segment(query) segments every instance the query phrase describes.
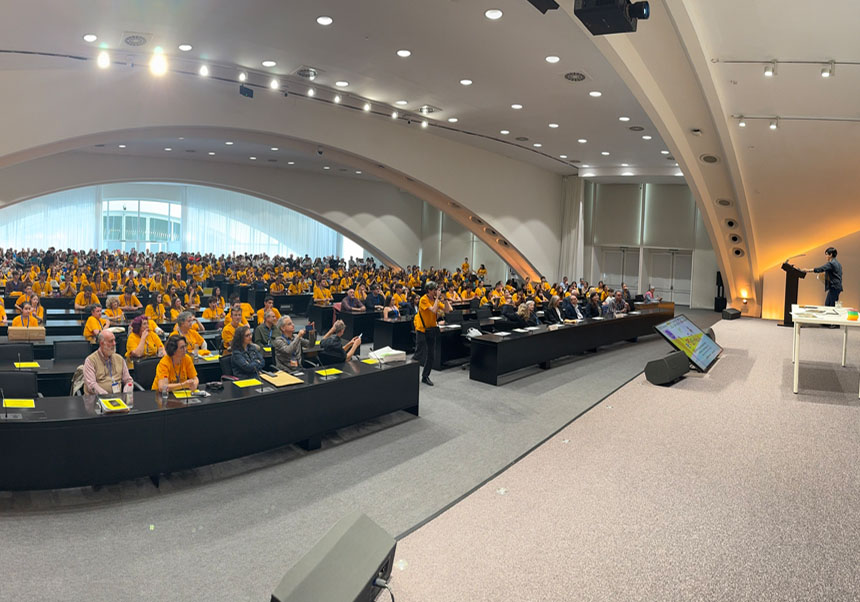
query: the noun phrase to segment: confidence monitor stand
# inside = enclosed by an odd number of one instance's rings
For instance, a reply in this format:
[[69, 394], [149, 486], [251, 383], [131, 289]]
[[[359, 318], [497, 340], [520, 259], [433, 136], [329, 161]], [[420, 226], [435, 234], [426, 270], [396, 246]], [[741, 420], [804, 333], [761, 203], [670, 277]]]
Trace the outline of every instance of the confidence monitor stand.
[[784, 311], [783, 320], [777, 324], [780, 326], [792, 327], [794, 325], [791, 314], [791, 309], [792, 305], [797, 303], [798, 295], [798, 280], [805, 277], [806, 273], [797, 268], [786, 260], [781, 267], [786, 273], [785, 284]]

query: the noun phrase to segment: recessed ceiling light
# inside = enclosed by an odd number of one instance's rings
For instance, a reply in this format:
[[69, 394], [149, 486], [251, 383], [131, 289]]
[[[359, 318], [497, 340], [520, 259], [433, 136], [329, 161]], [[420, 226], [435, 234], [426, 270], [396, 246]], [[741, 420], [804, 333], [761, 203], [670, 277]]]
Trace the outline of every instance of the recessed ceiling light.
[[562, 154], [563, 155], [559, 155], [559, 158], [563, 159], [567, 159], [568, 157], [568, 155]]
[[652, 139], [652, 136], [648, 135], [644, 135], [643, 134], [642, 139], [647, 141]]
[[595, 175], [595, 173], [591, 172], [587, 172], [582, 174], [581, 173], [581, 177], [594, 177]]
[[511, 131], [504, 129], [502, 130], [500, 130], [500, 134], [505, 135], [509, 135]]
[[548, 126], [550, 128], [555, 129], [559, 127], [559, 124], [555, 123], [549, 123]]
[[424, 120], [421, 123], [421, 127], [423, 128], [427, 128], [428, 126], [428, 121]]
[[393, 111], [391, 114], [391, 118], [393, 119], [397, 119], [399, 115], [397, 111]]
[[411, 51], [407, 49], [398, 49], [396, 53], [399, 57], [403, 58], [407, 58], [411, 56]]
[[249, 159], [251, 160], [255, 160], [258, 158], [255, 156], [250, 156]]
[[371, 109], [371, 107], [370, 103], [365, 103], [363, 106], [363, 110], [368, 113]]
[[605, 156], [609, 156], [610, 154], [610, 153], [606, 151], [603, 151], [602, 150], [601, 155]]
[[776, 73], [777, 70], [776, 65], [776, 61], [772, 61], [772, 62], [765, 65], [764, 76], [767, 77], [773, 77]]
[[635, 175], [631, 172], [627, 171], [628, 172], [622, 172], [621, 176], [631, 176]]
[[404, 106], [408, 104], [409, 103], [405, 100], [399, 100], [394, 103], [400, 106]]
[[156, 76], [162, 76], [167, 72], [168, 68], [167, 60], [163, 53], [162, 47], [156, 47], [150, 60], [149, 67], [152, 74]]
[[108, 52], [103, 50], [98, 54], [97, 59], [97, 66], [102, 69], [107, 69], [110, 65], [110, 57]]
[[90, 43], [95, 42], [98, 38], [96, 34], [89, 33], [84, 35], [83, 36], [84, 41]]
[[280, 87], [279, 80], [275, 78], [273, 78], [272, 80], [271, 78], [269, 85], [271, 89], [277, 89]]
[[199, 69], [199, 75], [202, 77], [208, 77], [209, 73], [209, 69], [207, 65], [202, 65]]
[[323, 166], [323, 169], [326, 170], [330, 170], [330, 166]]
[[335, 95], [333, 99], [333, 102], [337, 104], [339, 104], [341, 101], [342, 100], [340, 95]]
[[745, 128], [746, 126], [747, 125], [744, 117], [740, 117], [738, 122], [738, 126], [742, 128]]
[[500, 19], [503, 15], [502, 11], [498, 9], [489, 9], [484, 12], [486, 18], [492, 20], [496, 20]]
[[769, 129], [774, 130], [778, 129], [778, 120], [772, 120], [769, 125]]
[[165, 147], [164, 150], [165, 151], [169, 152], [173, 150], [172, 149], [171, 147]]
[[458, 118], [454, 117], [447, 118], [449, 123], [456, 123], [459, 121]]
[[627, 163], [622, 163], [621, 166], [624, 167], [629, 167], [629, 164]]
[[288, 161], [287, 164], [289, 165], [293, 165], [296, 163], [293, 161]]
[[118, 148], [123, 149], [127, 148], [125, 144], [120, 144], [119, 143]]
[[274, 147], [274, 146], [270, 148], [270, 150], [275, 152], [279, 150], [279, 147]]
[[599, 91], [590, 91], [589, 94], [591, 97], [595, 97], [596, 98], [602, 96], [602, 93]]
[[523, 105], [521, 104], [516, 103], [511, 105], [511, 108], [515, 110], [519, 110], [523, 108]]
[[630, 120], [630, 118], [626, 116], [621, 116], [620, 118], [619, 116], [619, 121], [625, 122], [629, 122]]
[[464, 86], [468, 86], [472, 85], [473, 81], [470, 79], [461, 79], [460, 82], [460, 84]]
[[532, 145], [536, 148], [541, 148], [542, 146], [542, 144], [540, 143], [535, 143]]
[[244, 72], [240, 72], [238, 76], [239, 81], [244, 82], [245, 82], [247, 78], [247, 74]]
[[583, 138], [581, 138], [577, 140], [578, 143], [583, 144], [587, 143], [587, 139]]
[[340, 80], [342, 81], [338, 81], [334, 84], [338, 87], [342, 87], [341, 88], [349, 86], [349, 82], [348, 81]]
[[553, 64], [557, 63], [560, 61], [560, 57], [554, 55], [550, 55], [545, 58], [546, 62]]
[[360, 175], [363, 173], [361, 170], [357, 170], [356, 169], [355, 174]]
[[178, 140], [183, 140], [186, 138], [182, 137], [178, 137]]
[[323, 26], [328, 26], [332, 24], [333, 23], [333, 19], [329, 16], [319, 16], [316, 20], [317, 23]]
[[192, 50], [192, 45], [188, 44], [180, 44], [178, 47], [179, 50], [185, 52]]
[[277, 65], [276, 61], [272, 60], [266, 60], [262, 61], [262, 66], [267, 67], [273, 67]]
[[660, 150], [661, 154], [666, 155], [670, 154], [669, 153], [669, 151], [667, 150]]
[[214, 156], [215, 154], [215, 152], [210, 152], [212, 151], [208, 152], [209, 157], [210, 156]]
[[227, 141], [226, 140], [225, 145], [229, 146], [234, 144], [234, 142], [232, 141]]
[[587, 164], [582, 164], [581, 167], [585, 168], [589, 168], [591, 166]]
[[315, 95], [315, 89], [313, 88], [309, 88], [307, 92], [307, 96], [310, 97], [314, 97]]

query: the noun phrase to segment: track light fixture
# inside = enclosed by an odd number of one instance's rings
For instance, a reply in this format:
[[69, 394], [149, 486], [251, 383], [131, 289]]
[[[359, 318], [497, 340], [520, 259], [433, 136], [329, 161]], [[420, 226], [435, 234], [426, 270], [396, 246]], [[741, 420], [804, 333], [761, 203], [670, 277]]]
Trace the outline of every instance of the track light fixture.
[[779, 119], [778, 117], [772, 120], [771, 120], [769, 125], [769, 129], [773, 130], [777, 130], [779, 126]]
[[821, 71], [821, 78], [829, 78], [835, 76], [835, 61], [830, 61]]
[[777, 62], [775, 60], [765, 64], [764, 73], [764, 77], [774, 77], [777, 73]]
[[739, 127], [744, 128], [746, 127], [746, 123], [745, 118], [741, 115], [740, 117], [739, 115], [738, 125]]

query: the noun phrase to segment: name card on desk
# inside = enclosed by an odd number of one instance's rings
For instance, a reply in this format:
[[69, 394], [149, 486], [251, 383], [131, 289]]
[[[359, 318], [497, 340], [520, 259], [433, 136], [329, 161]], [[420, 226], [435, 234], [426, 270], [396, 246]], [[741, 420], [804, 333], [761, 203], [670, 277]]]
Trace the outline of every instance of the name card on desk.
[[234, 385], [238, 387], [243, 388], [259, 385], [263, 384], [261, 381], [255, 378], [240, 380], [236, 381], [232, 381]]
[[528, 330], [526, 329], [520, 328], [517, 328], [513, 329], [513, 332], [522, 333], [528, 333]]
[[343, 372], [335, 368], [328, 368], [330, 369], [317, 370], [316, 373], [322, 376], [330, 376], [340, 374]]
[[493, 333], [497, 336], [504, 337], [509, 336], [512, 334], [510, 332], [502, 331], [503, 332], [499, 332]]
[[538, 327], [536, 326], [529, 326], [528, 328], [527, 326], [525, 330], [528, 331], [538, 330]]
[[373, 365], [378, 364], [380, 360], [372, 358], [368, 358], [370, 359], [365, 359], [361, 360], [361, 362], [366, 364]]
[[7, 408], [35, 408], [35, 399], [11, 398], [6, 398], [3, 402], [3, 406]]
[[192, 395], [196, 393], [200, 393], [200, 390], [192, 392], [188, 390], [174, 390], [173, 395], [178, 399], [186, 399], [192, 397]]
[[268, 347], [263, 347], [263, 351], [267, 352], [271, 352], [272, 348], [267, 346]]
[[14, 368], [39, 368], [40, 364], [35, 361], [30, 361], [28, 362], [14, 362]]
[[209, 362], [219, 361], [221, 356], [216, 354], [215, 355], [201, 356], [200, 359], [204, 361]]
[[504, 318], [500, 316], [493, 316], [488, 319], [493, 320], [501, 320]]

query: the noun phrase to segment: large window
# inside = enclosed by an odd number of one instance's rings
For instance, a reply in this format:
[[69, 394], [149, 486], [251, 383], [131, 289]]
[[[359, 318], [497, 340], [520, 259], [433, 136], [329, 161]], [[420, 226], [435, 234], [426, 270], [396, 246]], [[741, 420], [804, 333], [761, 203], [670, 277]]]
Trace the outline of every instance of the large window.
[[112, 199], [101, 201], [103, 247], [107, 249], [127, 251], [133, 248], [140, 250], [161, 251], [174, 251], [179, 250], [181, 238], [181, 206], [180, 202], [128, 199]]

